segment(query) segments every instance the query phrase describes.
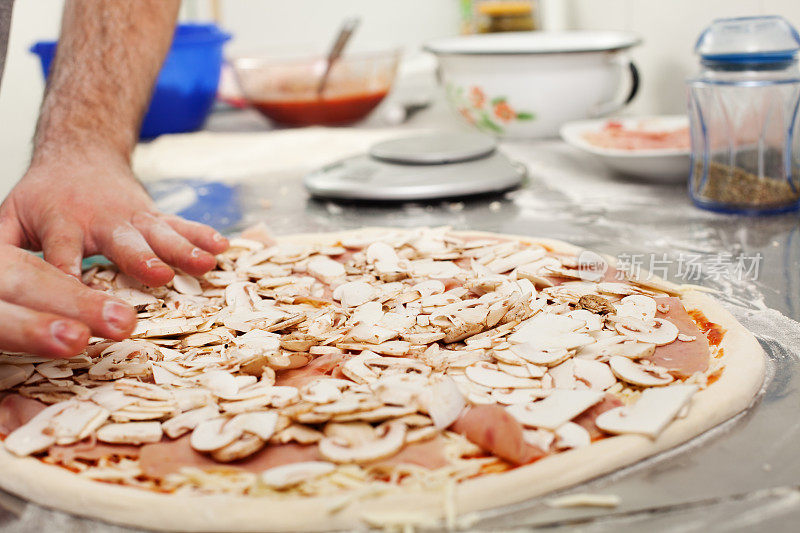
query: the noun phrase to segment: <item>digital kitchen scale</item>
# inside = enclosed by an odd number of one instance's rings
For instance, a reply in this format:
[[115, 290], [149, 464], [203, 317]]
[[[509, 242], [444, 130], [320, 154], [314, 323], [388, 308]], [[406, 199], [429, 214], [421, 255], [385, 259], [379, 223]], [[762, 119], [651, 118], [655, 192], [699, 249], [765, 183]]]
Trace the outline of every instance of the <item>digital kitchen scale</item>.
[[495, 140], [482, 135], [457, 132], [443, 132], [389, 140], [373, 145], [368, 153], [344, 159], [305, 175], [304, 184], [312, 196], [337, 199], [395, 201], [406, 200], [428, 200], [500, 192], [518, 186], [527, 174], [524, 165], [513, 161], [498, 151]]

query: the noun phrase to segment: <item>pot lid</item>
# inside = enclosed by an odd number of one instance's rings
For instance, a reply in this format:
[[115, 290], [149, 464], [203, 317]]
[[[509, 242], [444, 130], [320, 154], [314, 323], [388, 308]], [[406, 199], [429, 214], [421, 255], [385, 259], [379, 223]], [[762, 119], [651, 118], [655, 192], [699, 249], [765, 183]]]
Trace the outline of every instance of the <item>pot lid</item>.
[[557, 32], [507, 32], [490, 34], [468, 35], [437, 39], [427, 42], [424, 49], [438, 55], [506, 55], [605, 52], [627, 49], [640, 43], [641, 39], [635, 33], [616, 31], [561, 31]]

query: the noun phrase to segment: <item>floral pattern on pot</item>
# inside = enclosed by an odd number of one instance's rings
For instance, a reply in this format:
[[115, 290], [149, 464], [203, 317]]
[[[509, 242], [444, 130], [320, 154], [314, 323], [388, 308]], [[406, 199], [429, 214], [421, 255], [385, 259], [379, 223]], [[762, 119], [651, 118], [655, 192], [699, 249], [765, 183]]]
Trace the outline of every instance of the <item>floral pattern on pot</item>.
[[477, 86], [467, 88], [447, 84], [447, 98], [462, 117], [468, 122], [483, 131], [495, 134], [504, 134], [506, 125], [516, 121], [529, 121], [537, 119], [535, 113], [528, 111], [519, 111], [512, 107], [505, 96], [488, 97], [483, 89]]

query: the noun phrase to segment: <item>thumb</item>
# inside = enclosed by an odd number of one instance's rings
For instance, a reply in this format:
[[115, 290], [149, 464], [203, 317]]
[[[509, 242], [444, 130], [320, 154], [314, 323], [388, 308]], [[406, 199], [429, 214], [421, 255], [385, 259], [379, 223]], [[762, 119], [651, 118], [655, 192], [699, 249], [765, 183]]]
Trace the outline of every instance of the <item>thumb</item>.
[[0, 244], [7, 244], [19, 247], [23, 247], [27, 244], [24, 231], [20, 223], [13, 210], [8, 208], [7, 203], [4, 203], [0, 208]]

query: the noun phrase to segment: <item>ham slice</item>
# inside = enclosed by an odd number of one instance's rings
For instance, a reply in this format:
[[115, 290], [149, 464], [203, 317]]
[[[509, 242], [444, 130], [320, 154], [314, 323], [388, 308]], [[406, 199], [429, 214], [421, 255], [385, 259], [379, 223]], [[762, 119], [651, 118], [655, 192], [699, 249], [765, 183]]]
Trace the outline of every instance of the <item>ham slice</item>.
[[607, 435], [607, 434], [598, 428], [595, 423], [596, 418], [601, 414], [613, 408], [622, 406], [623, 402], [611, 394], [606, 394], [602, 400], [585, 411], [576, 417], [573, 422], [581, 426], [588, 431], [592, 440], [593, 441]]
[[18, 394], [13, 393], [4, 396], [0, 402], [0, 435], [5, 437], [18, 428], [25, 424], [48, 406], [44, 403], [34, 399], [26, 398]]
[[324, 459], [319, 453], [317, 445], [302, 445], [295, 443], [287, 443], [289, 444], [269, 445], [249, 458], [239, 461], [230, 464], [231, 466], [251, 472], [259, 473], [274, 467], [301, 462], [316, 461], [323, 461]]
[[377, 462], [374, 466], [383, 467], [391, 467], [402, 464], [413, 464], [431, 470], [441, 468], [449, 464], [444, 452], [444, 446], [445, 442], [444, 438], [439, 435], [434, 438], [406, 445], [400, 452], [389, 458]]
[[140, 448], [139, 464], [142, 471], [145, 475], [156, 478], [162, 478], [169, 474], [178, 472], [183, 467], [209, 468], [220, 467], [219, 463], [207, 456], [197, 452], [190, 446], [190, 434], [174, 440], [163, 440], [159, 443], [147, 444]]
[[93, 461], [106, 457], [114, 456], [123, 457], [134, 459], [138, 458], [140, 454], [140, 447], [135, 445], [113, 444], [109, 444], [98, 442], [94, 440], [81, 442], [67, 446], [61, 446], [57, 445], [51, 446], [48, 450], [48, 457], [59, 463], [65, 464], [73, 460], [78, 459]]
[[496, 405], [480, 405], [471, 407], [462, 413], [450, 429], [462, 435], [486, 451], [511, 463], [516, 465], [527, 464], [542, 457], [546, 454], [539, 448], [529, 444], [523, 438], [523, 426], [503, 408]]
[[139, 461], [140, 467], [147, 476], [162, 478], [170, 474], [179, 472], [182, 468], [189, 467], [209, 470], [214, 469], [232, 469], [258, 473], [274, 467], [292, 463], [323, 460], [320, 456], [316, 445], [301, 445], [293, 443], [277, 445], [269, 445], [247, 459], [230, 463], [218, 463], [208, 456], [197, 452], [190, 446], [190, 435], [174, 440], [164, 440], [158, 443], [141, 446]]
[[302, 367], [295, 369], [279, 371], [276, 377], [276, 385], [285, 386], [293, 386], [299, 388], [308, 383], [315, 380], [320, 377], [334, 373], [340, 363], [347, 357], [342, 354], [329, 354], [318, 357]]
[[678, 327], [680, 333], [694, 337], [694, 341], [687, 342], [676, 340], [669, 344], [657, 347], [654, 354], [650, 358], [654, 363], [669, 370], [676, 378], [685, 379], [697, 372], [702, 372], [708, 369], [710, 355], [708, 339], [698, 327], [691, 316], [687, 312], [679, 298], [675, 297], [655, 298], [657, 304], [670, 306], [667, 314], [658, 312], [656, 317], [667, 319]]

